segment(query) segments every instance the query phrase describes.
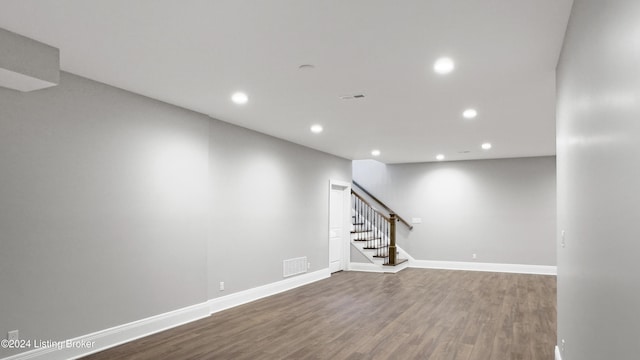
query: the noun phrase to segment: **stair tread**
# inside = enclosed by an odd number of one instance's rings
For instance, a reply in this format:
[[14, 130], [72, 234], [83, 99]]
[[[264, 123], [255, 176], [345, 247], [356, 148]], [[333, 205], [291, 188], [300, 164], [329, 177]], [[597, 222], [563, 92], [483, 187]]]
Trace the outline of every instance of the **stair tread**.
[[364, 225], [364, 222], [359, 222], [357, 223], [353, 223], [353, 225], [360, 226], [360, 225]]
[[368, 229], [370, 230], [352, 230], [351, 233], [363, 233], [375, 231], [372, 229]]
[[382, 239], [379, 237], [375, 237], [377, 238], [369, 238], [357, 239], [353, 239], [353, 241], [369, 241], [378, 240]]
[[375, 250], [385, 248], [389, 246], [385, 245], [380, 245], [382, 246], [374, 247], [376, 246], [372, 247], [365, 247], [362, 249], [371, 250]]

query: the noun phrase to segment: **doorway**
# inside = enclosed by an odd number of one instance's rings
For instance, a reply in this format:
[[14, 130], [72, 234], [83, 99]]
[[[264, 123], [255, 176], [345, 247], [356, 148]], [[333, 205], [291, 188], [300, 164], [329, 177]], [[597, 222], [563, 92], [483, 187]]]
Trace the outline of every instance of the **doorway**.
[[330, 272], [333, 273], [347, 269], [347, 265], [350, 257], [349, 241], [350, 231], [350, 216], [351, 184], [344, 182], [331, 180], [330, 183], [329, 216], [329, 262]]

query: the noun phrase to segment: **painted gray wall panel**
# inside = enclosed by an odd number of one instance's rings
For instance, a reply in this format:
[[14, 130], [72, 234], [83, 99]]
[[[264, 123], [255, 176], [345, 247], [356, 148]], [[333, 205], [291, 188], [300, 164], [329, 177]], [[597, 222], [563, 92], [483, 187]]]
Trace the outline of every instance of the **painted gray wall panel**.
[[[63, 72], [59, 86], [26, 94], [0, 88], [0, 329], [0, 333], [19, 328], [22, 338], [64, 340], [202, 302], [214, 297], [282, 280], [282, 259], [308, 255], [313, 271], [328, 267], [328, 228], [329, 178], [350, 182], [350, 161], [224, 123], [196, 113]], [[219, 294], [217, 282], [226, 281], [227, 291]], [[0, 348], [0, 358], [14, 353]]]
[[640, 333], [640, 274], [638, 263], [640, 224], [640, 193], [637, 189], [640, 182], [640, 140], [640, 36], [640, 2], [633, 0], [575, 0], [557, 73], [558, 93], [557, 117], [558, 197], [558, 231], [566, 230], [565, 247], [558, 247], [558, 344], [564, 338], [566, 342], [563, 360], [637, 359], [640, 352], [638, 337]]
[[353, 178], [410, 222], [412, 218], [422, 218], [422, 224], [415, 224], [412, 231], [402, 224], [398, 224], [398, 244], [416, 259], [444, 261], [472, 261], [472, 254], [477, 253], [477, 262], [541, 265], [556, 265], [555, 236], [556, 207], [555, 157], [507, 159], [385, 165], [374, 160], [354, 161]]
[[371, 264], [372, 262], [364, 255], [352, 244], [350, 246], [350, 262], [355, 263], [367, 263]]
[[208, 204], [201, 199], [208, 197], [208, 139], [209, 119], [201, 115], [63, 72], [60, 86], [30, 93], [0, 89], [0, 245], [0, 316], [1, 332], [19, 328], [22, 338], [63, 340], [205, 301], [206, 293], [206, 249]]
[[[351, 161], [340, 158], [218, 121], [212, 121], [210, 166], [212, 170], [212, 234], [209, 251], [209, 297], [214, 298], [268, 283], [282, 280], [282, 260], [306, 255], [313, 271], [328, 267], [329, 252], [328, 243], [329, 179], [351, 182]], [[220, 281], [225, 281], [225, 291], [218, 290]]]

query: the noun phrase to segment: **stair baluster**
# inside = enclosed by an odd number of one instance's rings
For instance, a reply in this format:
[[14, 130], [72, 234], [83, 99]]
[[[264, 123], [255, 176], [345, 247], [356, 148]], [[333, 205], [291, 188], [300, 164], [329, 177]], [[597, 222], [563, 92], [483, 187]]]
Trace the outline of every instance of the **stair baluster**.
[[374, 208], [364, 199], [358, 194], [352, 190], [353, 227], [354, 241], [364, 241], [364, 249], [373, 250], [376, 258], [383, 258], [384, 265], [389, 265], [394, 266], [407, 260], [397, 259], [396, 253], [397, 249], [396, 242], [396, 223], [398, 220], [397, 214], [391, 213], [388, 217]]

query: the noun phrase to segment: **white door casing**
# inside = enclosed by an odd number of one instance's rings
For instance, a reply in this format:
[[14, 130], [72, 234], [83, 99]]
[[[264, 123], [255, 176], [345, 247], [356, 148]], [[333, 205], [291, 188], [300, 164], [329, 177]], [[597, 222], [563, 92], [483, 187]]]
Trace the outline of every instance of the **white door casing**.
[[350, 256], [349, 247], [350, 213], [351, 187], [349, 183], [337, 181], [330, 181], [329, 218], [329, 265], [331, 273], [347, 269], [347, 264]]

